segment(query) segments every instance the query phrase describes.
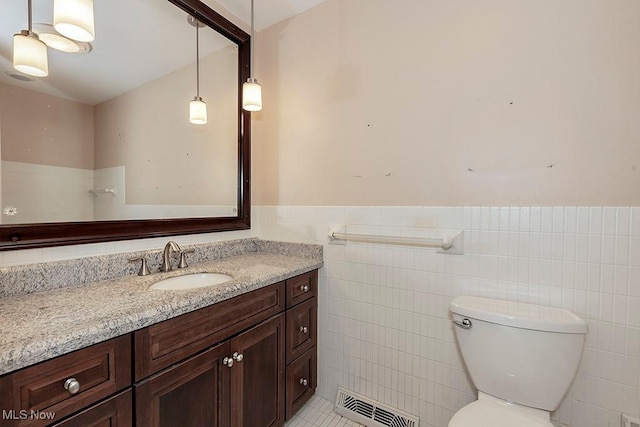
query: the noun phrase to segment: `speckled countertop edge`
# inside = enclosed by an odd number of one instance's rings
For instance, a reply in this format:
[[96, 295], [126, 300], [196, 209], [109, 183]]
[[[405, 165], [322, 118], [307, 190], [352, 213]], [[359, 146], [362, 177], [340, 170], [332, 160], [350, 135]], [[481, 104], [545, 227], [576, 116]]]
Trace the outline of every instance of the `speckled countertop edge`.
[[[304, 245], [312, 250], [314, 257], [297, 257], [290, 254], [296, 249], [276, 242], [267, 244], [264, 250], [196, 264], [186, 269], [144, 276], [131, 276], [5, 298], [0, 298], [0, 375], [50, 359], [151, 325], [159, 322], [269, 285], [306, 272], [322, 267], [322, 248], [314, 245]], [[234, 279], [223, 284], [211, 287], [179, 291], [160, 291], [148, 289], [152, 284], [165, 278], [198, 272], [213, 272], [229, 274]]]
[[[49, 262], [5, 267], [0, 267], [0, 298], [9, 297], [55, 289], [74, 286], [136, 274], [139, 267], [139, 262], [131, 263], [128, 259], [140, 257], [145, 258], [149, 269], [153, 272], [159, 271], [162, 258], [163, 248], [149, 250], [101, 255]], [[278, 253], [286, 253], [289, 247], [299, 245], [290, 243], [263, 241], [258, 248], [259, 238], [247, 238], [182, 246], [181, 250], [194, 250], [188, 257], [189, 264], [216, 260], [251, 252], [264, 251]], [[304, 245], [304, 249], [296, 256], [307, 257], [313, 257], [317, 256], [315, 245]], [[178, 256], [175, 252], [171, 258], [174, 266], [178, 261]]]

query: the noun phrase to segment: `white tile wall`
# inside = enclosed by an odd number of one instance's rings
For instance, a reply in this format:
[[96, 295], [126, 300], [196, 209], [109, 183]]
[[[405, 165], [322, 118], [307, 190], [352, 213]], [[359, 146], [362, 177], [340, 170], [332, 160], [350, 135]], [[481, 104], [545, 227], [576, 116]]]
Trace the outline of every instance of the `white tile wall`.
[[5, 224], [70, 221], [83, 221], [92, 220], [94, 216], [93, 196], [87, 191], [93, 187], [93, 171], [79, 168], [63, 167], [6, 161], [2, 161], [2, 212], [7, 207], [12, 206], [17, 209], [17, 214], [11, 216], [0, 212], [0, 223]]
[[94, 187], [98, 189], [115, 188], [117, 194], [99, 194], [93, 198], [95, 210], [95, 214], [92, 220], [118, 220], [156, 218], [188, 218], [218, 216], [237, 216], [237, 206], [209, 205], [173, 205], [165, 204], [147, 205], [126, 203], [126, 188], [125, 181], [126, 171], [124, 165], [94, 170]]
[[[554, 421], [573, 427], [619, 427], [621, 412], [640, 417], [640, 208], [618, 207], [470, 207], [450, 208], [428, 207], [256, 207], [253, 216], [258, 235], [262, 238], [325, 243], [325, 268], [321, 270], [319, 358], [319, 395], [333, 402], [339, 385], [420, 416], [422, 427], [445, 427], [454, 412], [475, 398], [475, 392], [458, 354], [447, 311], [451, 298], [462, 294], [486, 296], [567, 308], [574, 311], [587, 320], [590, 330], [578, 375], [564, 402], [553, 415]], [[432, 228], [465, 230], [464, 256], [438, 254], [432, 249], [364, 244], [326, 245], [329, 224], [345, 224], [349, 232], [405, 235], [423, 235], [433, 232]]]

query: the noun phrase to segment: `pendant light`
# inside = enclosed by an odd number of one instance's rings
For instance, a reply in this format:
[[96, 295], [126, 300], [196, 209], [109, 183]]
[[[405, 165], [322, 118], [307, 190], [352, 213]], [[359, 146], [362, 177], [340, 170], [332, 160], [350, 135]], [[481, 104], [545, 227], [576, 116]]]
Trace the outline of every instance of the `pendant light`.
[[197, 93], [193, 100], [190, 101], [190, 123], [195, 124], [202, 125], [207, 123], [207, 109], [206, 104], [200, 96], [199, 91], [199, 29], [205, 25], [201, 23], [195, 18], [190, 16], [188, 18], [188, 22], [196, 28], [196, 73]]
[[47, 47], [32, 30], [32, 1], [28, 0], [28, 30], [23, 30], [19, 33], [14, 35], [13, 40], [13, 65], [15, 69], [25, 74], [37, 77], [44, 77], [48, 75], [48, 68]]
[[94, 9], [93, 0], [54, 0], [54, 28], [61, 34], [71, 39], [83, 42], [92, 42], [95, 38]]
[[[262, 108], [262, 88], [255, 77], [249, 77], [247, 81], [243, 85], [243, 109], [247, 111], [260, 111]], [[252, 71], [255, 63], [254, 60], [255, 56], [254, 41], [254, 0], [251, 0], [251, 37], [250, 41], [251, 59], [251, 75], [253, 75]]]

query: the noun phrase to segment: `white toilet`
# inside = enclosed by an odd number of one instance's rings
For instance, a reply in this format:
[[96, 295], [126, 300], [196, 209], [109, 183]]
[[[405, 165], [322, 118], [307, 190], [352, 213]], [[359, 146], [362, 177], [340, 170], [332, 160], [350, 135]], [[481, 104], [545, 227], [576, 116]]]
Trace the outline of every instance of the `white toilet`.
[[549, 413], [558, 407], [574, 378], [581, 358], [588, 328], [584, 320], [568, 310], [478, 297], [462, 296], [454, 299], [450, 306], [455, 333], [461, 353], [471, 378], [479, 392], [478, 399], [459, 410], [450, 421], [449, 427], [552, 427]]

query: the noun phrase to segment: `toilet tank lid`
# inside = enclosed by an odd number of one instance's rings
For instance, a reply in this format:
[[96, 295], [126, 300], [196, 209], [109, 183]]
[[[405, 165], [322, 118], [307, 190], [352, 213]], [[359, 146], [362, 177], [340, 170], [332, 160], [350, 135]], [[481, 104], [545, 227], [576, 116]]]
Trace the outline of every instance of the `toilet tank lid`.
[[470, 296], [458, 296], [449, 304], [451, 312], [462, 316], [512, 327], [552, 332], [585, 334], [589, 331], [586, 322], [574, 313], [569, 310], [524, 303]]

